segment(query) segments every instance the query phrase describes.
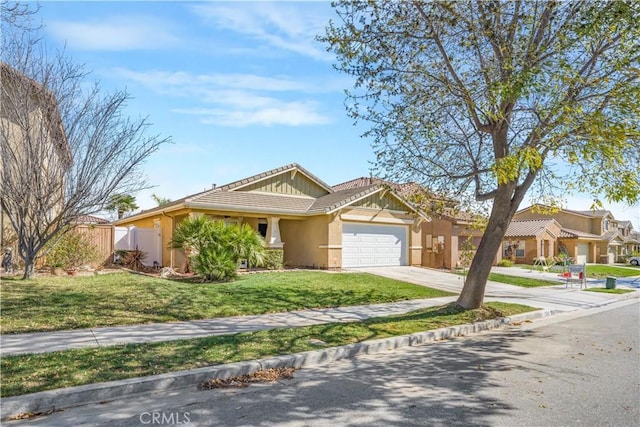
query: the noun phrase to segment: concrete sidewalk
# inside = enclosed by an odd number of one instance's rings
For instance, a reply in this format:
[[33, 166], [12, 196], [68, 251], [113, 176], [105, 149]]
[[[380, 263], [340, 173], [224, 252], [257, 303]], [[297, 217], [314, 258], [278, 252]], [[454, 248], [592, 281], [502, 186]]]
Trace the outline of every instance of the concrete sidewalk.
[[204, 337], [279, 328], [297, 327], [329, 323], [358, 321], [374, 317], [379, 317], [405, 313], [414, 310], [446, 304], [456, 300], [456, 296], [427, 299], [422, 299], [380, 304], [320, 309], [312, 309], [279, 313], [231, 317], [179, 322], [161, 323], [50, 332], [8, 335], [0, 335], [1, 355], [51, 352], [61, 350], [135, 343], [147, 343]]
[[[304, 326], [336, 322], [347, 322], [404, 313], [417, 309], [441, 305], [455, 301], [457, 296], [405, 301], [393, 303], [296, 311], [290, 312], [179, 322], [150, 324], [13, 335], [0, 334], [0, 355], [49, 352], [71, 349], [133, 343], [149, 343], [279, 328]], [[485, 297], [485, 301], [499, 301], [523, 304], [559, 312], [603, 306], [620, 300], [639, 296], [640, 292], [622, 295], [582, 292], [577, 285], [567, 289], [563, 283], [557, 286], [537, 288], [525, 288], [488, 281]], [[462, 288], [463, 277], [448, 272], [416, 267], [381, 267], [357, 269], [362, 272], [366, 272], [429, 287], [445, 290], [458, 294]], [[530, 272], [520, 269], [506, 269], [505, 274], [514, 272], [546, 279], [555, 273]]]

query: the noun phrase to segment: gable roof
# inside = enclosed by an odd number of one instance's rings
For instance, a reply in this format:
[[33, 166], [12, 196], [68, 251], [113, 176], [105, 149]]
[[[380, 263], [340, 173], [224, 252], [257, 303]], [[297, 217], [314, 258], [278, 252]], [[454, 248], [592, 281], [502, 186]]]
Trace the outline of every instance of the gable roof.
[[[196, 208], [223, 211], [239, 211], [285, 215], [304, 216], [326, 214], [350, 205], [368, 196], [385, 191], [406, 206], [408, 211], [418, 214], [427, 220], [431, 220], [409, 202], [381, 183], [372, 184], [365, 187], [357, 187], [340, 190], [335, 190], [301, 166], [296, 163], [277, 168], [179, 199], [173, 202], [141, 212], [118, 221], [115, 223], [126, 222], [155, 214], [185, 208]], [[306, 177], [315, 188], [323, 194], [318, 197], [314, 197], [310, 195], [290, 194], [256, 190], [252, 185], [286, 173], [291, 173], [292, 180], [298, 172]]]
[[[332, 189], [339, 191], [344, 190], [362, 188], [368, 188], [374, 185], [377, 185], [390, 188], [407, 203], [407, 199], [415, 195], [424, 194], [428, 195], [429, 199], [438, 201], [439, 203], [444, 202], [447, 206], [442, 206], [436, 215], [440, 218], [451, 220], [459, 224], [467, 224], [471, 223], [476, 219], [476, 215], [470, 212], [460, 210], [452, 206], [457, 204], [454, 200], [439, 196], [428, 191], [419, 184], [415, 182], [397, 183], [379, 178], [375, 177], [360, 177], [355, 179], [334, 185]], [[419, 211], [426, 211], [426, 207], [412, 206]]]
[[241, 188], [279, 174], [290, 171], [293, 172], [300, 172], [305, 175], [316, 184], [323, 188], [328, 192], [332, 191], [331, 187], [323, 181], [295, 162], [287, 165], [269, 170], [228, 184], [222, 185], [224, 186], [214, 188], [212, 191], [228, 191]]
[[549, 227], [554, 225], [559, 229], [561, 228], [559, 223], [553, 219], [544, 219], [540, 220], [530, 220], [512, 221], [509, 225], [504, 237], [537, 237], [546, 231], [553, 236], [556, 237], [554, 233], [549, 230]]
[[600, 240], [602, 236], [576, 230], [563, 228], [560, 234], [559, 238], [576, 238], [580, 239], [580, 238], [596, 240]]

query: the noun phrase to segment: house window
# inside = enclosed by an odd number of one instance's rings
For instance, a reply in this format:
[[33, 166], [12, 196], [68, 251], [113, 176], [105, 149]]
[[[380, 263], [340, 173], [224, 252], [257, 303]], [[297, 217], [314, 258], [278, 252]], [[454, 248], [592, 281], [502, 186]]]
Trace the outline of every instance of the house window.
[[503, 245], [503, 257], [507, 258], [511, 258], [511, 257], [513, 254], [513, 246], [511, 242], [504, 242]]
[[510, 258], [514, 255], [518, 258], [523, 258], [525, 255], [525, 241], [518, 241], [514, 242], [512, 241], [510, 242], [503, 242], [503, 257]]
[[606, 220], [605, 218], [603, 225], [603, 229], [604, 231], [608, 231], [609, 227], [609, 220]]
[[267, 232], [267, 227], [268, 225], [266, 220], [264, 220], [260, 219], [258, 223], [258, 231], [260, 235], [264, 238], [266, 238]]

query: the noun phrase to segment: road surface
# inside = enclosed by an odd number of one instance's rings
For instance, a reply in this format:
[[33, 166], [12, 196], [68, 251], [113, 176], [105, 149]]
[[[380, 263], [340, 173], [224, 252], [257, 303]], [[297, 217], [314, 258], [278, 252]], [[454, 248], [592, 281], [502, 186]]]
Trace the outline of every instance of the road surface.
[[214, 426], [455, 426], [640, 426], [640, 319], [640, 302], [634, 300], [619, 303], [600, 309], [591, 309], [468, 337], [343, 361], [324, 367], [296, 371], [294, 379], [242, 388], [203, 391], [185, 390], [72, 409], [24, 422], [10, 422], [5, 425], [109, 425], [134, 426], [155, 425]]

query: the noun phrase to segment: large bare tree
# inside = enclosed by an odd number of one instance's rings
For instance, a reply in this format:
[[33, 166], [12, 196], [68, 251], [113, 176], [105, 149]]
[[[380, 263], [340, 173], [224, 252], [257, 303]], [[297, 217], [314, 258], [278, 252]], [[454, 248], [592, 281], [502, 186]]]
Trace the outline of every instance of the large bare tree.
[[631, 1], [341, 1], [334, 3], [339, 19], [329, 25], [322, 39], [337, 56], [337, 69], [355, 78], [354, 89], [348, 92], [347, 109], [352, 118], [371, 124], [365, 135], [373, 139], [377, 169], [390, 179], [418, 181], [434, 191], [458, 198], [469, 195], [479, 201], [492, 202], [485, 232], [469, 270], [458, 304], [468, 309], [482, 305], [487, 278], [510, 221], [527, 193], [548, 204], [573, 190], [588, 191], [596, 200], [637, 202], [639, 198], [640, 118], [640, 3]]
[[33, 277], [35, 259], [46, 244], [66, 230], [80, 216], [102, 210], [112, 194], [134, 193], [147, 185], [141, 170], [142, 163], [168, 139], [153, 135], [147, 135], [149, 124], [146, 118], [134, 119], [127, 117], [124, 111], [130, 96], [126, 91], [118, 90], [105, 94], [98, 83], [90, 83], [82, 66], [77, 65], [63, 53], [52, 54], [46, 51], [33, 30], [11, 25], [3, 20], [2, 61], [2, 86], [0, 116], [0, 181], [2, 185], [0, 204], [4, 222], [9, 222], [17, 236], [18, 255], [25, 263], [25, 278]]

